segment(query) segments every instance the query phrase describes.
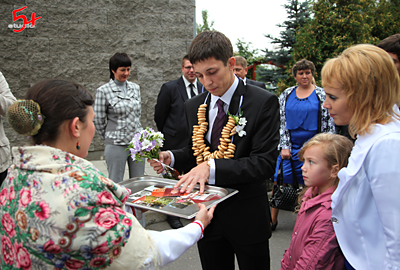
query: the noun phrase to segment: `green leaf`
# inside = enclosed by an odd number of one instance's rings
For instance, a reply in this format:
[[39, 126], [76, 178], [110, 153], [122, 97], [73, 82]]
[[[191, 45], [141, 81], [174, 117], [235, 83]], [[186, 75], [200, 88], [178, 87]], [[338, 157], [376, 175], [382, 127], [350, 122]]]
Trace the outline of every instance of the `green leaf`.
[[80, 208], [75, 211], [75, 216], [81, 217], [86, 216], [91, 212], [91, 210], [84, 208]]

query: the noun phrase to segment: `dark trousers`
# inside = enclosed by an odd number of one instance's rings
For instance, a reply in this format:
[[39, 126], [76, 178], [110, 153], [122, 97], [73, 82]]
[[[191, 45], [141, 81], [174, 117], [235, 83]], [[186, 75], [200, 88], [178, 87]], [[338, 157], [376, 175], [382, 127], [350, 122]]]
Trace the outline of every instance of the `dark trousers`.
[[[235, 269], [234, 256], [236, 256], [240, 270], [253, 270], [257, 269], [268, 270], [270, 269], [270, 261], [269, 240], [251, 245], [245, 245], [245, 246], [236, 244], [229, 240], [224, 234], [224, 228], [214, 226], [213, 231], [205, 232], [205, 237], [198, 242], [198, 249], [203, 270], [231, 270]], [[216, 225], [217, 221], [213, 224]], [[242, 229], [246, 231], [246, 228]]]

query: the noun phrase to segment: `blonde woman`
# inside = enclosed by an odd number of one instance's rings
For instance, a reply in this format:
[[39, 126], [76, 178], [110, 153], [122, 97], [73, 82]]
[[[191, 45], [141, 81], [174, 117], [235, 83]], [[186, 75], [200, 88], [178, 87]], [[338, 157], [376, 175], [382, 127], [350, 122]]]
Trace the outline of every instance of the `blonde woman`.
[[400, 133], [399, 108], [395, 104], [400, 98], [400, 87], [399, 76], [392, 60], [385, 51], [372, 45], [357, 45], [347, 49], [339, 56], [328, 61], [322, 69], [322, 83], [327, 96], [323, 107], [328, 109], [331, 116], [337, 125], [349, 125], [349, 131], [352, 136], [357, 138], [349, 160], [348, 166], [340, 171], [338, 175], [340, 179], [338, 187], [332, 196], [332, 221], [339, 244], [345, 256], [347, 269], [400, 269], [400, 168], [399, 164], [400, 156]]

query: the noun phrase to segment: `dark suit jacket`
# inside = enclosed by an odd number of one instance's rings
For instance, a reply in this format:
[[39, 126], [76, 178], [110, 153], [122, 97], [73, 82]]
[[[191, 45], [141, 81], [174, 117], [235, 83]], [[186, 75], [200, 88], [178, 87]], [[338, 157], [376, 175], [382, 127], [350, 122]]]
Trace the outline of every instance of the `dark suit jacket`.
[[[184, 103], [188, 98], [186, 89], [183, 78], [181, 76], [180, 78], [163, 84], [159, 93], [155, 109], [154, 120], [156, 123], [158, 130], [163, 133], [165, 138], [163, 150], [170, 149], [180, 149], [188, 144], [189, 137], [187, 137], [186, 122], [186, 117], [184, 113]], [[202, 89], [202, 84], [197, 81], [197, 88], [200, 94]]]
[[[239, 84], [232, 98], [229, 108], [230, 114], [237, 114], [240, 98], [243, 94], [242, 111], [247, 123], [244, 129], [247, 133], [244, 137], [234, 136], [233, 142], [236, 146], [236, 151], [233, 159], [215, 159], [216, 169], [216, 186], [238, 189], [239, 193], [219, 204], [214, 215], [219, 217], [211, 222], [225, 222], [226, 233], [231, 240], [239, 244], [253, 244], [267, 240], [271, 234], [269, 227], [270, 218], [268, 205], [254, 205], [253, 199], [263, 196], [267, 196], [266, 180], [274, 174], [276, 161], [278, 153], [277, 148], [279, 140], [279, 106], [277, 96], [252, 85], [244, 85], [243, 81], [239, 79]], [[178, 170], [187, 172], [196, 165], [196, 160], [193, 155], [192, 144], [190, 139], [188, 146], [182, 149], [172, 151], [175, 158], [175, 166]], [[188, 100], [185, 104], [189, 133], [188, 137], [192, 138], [192, 127], [197, 124], [197, 115], [198, 107], [203, 103], [207, 96], [207, 92]], [[253, 216], [256, 220], [250, 221], [245, 216]], [[209, 96], [206, 104], [210, 102]]]
[[259, 87], [263, 89], [267, 90], [265, 84], [262, 82], [255, 81], [250, 79], [246, 78], [246, 82], [247, 84], [251, 84]]

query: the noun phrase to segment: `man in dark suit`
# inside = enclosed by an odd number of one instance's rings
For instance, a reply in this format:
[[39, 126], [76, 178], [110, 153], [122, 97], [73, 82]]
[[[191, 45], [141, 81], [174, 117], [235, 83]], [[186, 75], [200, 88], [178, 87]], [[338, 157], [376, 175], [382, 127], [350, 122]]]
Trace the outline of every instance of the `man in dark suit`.
[[[276, 96], [253, 85], [245, 84], [233, 74], [235, 60], [231, 43], [227, 37], [220, 32], [206, 31], [196, 36], [189, 49], [189, 58], [200, 81], [208, 91], [188, 100], [185, 105], [189, 136], [197, 143], [190, 142], [185, 148], [160, 153], [160, 161], [187, 172], [175, 186], [181, 186], [181, 190], [191, 191], [195, 185], [199, 184], [201, 193], [206, 184], [236, 189], [240, 192], [217, 205], [212, 223], [205, 229], [204, 238], [197, 243], [203, 269], [234, 269], [234, 260], [235, 254], [241, 270], [252, 269], [270, 269], [269, 240], [271, 235], [270, 220], [266, 180], [274, 174], [279, 138], [279, 104]], [[205, 153], [199, 156], [192, 148], [198, 147], [198, 136], [208, 146], [213, 153], [219, 152], [225, 134], [219, 139], [216, 135], [224, 133], [217, 130], [221, 122], [226, 123], [228, 112], [234, 115], [242, 110], [242, 120], [246, 120], [244, 129], [231, 137], [235, 147], [234, 155], [226, 158], [212, 157]], [[193, 133], [193, 126], [206, 119], [204, 136]], [[162, 171], [161, 165], [153, 160], [149, 162], [158, 173]], [[255, 217], [253, 222], [242, 215]], [[204, 109], [199, 107], [204, 104], [208, 106]], [[196, 166], [198, 160], [203, 161]]]
[[246, 78], [247, 72], [247, 62], [245, 58], [241, 56], [235, 56], [235, 63], [234, 70], [233, 70], [235, 75], [243, 80], [245, 84], [251, 84], [259, 87], [266, 90], [266, 87], [264, 83], [256, 81]]
[[163, 149], [179, 149], [187, 145], [189, 140], [186, 128], [186, 118], [184, 112], [184, 102], [188, 99], [202, 91], [202, 86], [200, 82], [198, 82], [192, 65], [189, 60], [188, 55], [185, 55], [181, 61], [182, 76], [175, 80], [163, 84], [159, 93], [155, 109], [154, 120], [156, 123], [158, 130], [163, 133], [165, 139]]
[[[163, 84], [159, 93], [155, 109], [154, 120], [156, 123], [158, 130], [164, 134], [164, 145], [162, 149], [179, 149], [188, 145], [189, 139], [187, 132], [186, 121], [186, 117], [184, 113], [184, 102], [202, 91], [202, 85], [198, 82], [192, 65], [189, 60], [188, 55], [185, 55], [181, 61], [182, 76], [175, 80]], [[179, 217], [167, 216], [167, 220], [170, 226], [175, 229], [183, 227]]]

